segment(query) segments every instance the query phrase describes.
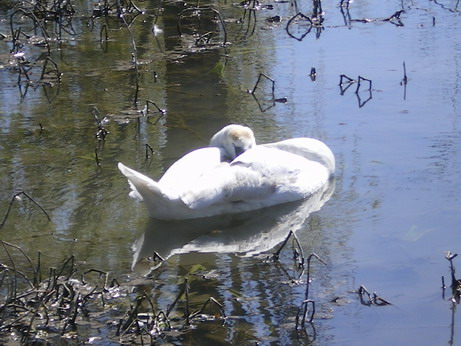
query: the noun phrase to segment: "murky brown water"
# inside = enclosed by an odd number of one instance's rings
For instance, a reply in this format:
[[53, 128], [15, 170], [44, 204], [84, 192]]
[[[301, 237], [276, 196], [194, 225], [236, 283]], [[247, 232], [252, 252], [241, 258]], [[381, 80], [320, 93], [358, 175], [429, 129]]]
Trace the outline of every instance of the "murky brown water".
[[[1, 239], [19, 246], [34, 259], [41, 250], [43, 268], [57, 266], [72, 253], [83, 268], [98, 268], [126, 280], [146, 274], [152, 263], [138, 260], [153, 250], [170, 258], [150, 274], [151, 283], [136, 290], [148, 290], [158, 310], [166, 310], [180, 291], [185, 277], [189, 277], [191, 303], [197, 308], [211, 296], [222, 304], [228, 320], [196, 323], [194, 328], [168, 333], [162, 341], [186, 344], [308, 344], [313, 338], [318, 345], [456, 344], [459, 338], [458, 315], [447, 296], [442, 299], [441, 276], [449, 283], [448, 261], [444, 257], [444, 250], [460, 251], [461, 97], [461, 69], [460, 8], [457, 1], [428, 1], [352, 2], [348, 11], [335, 3], [323, 3], [324, 20], [321, 28], [309, 26], [307, 20], [290, 20], [298, 11], [312, 16], [312, 3], [269, 2], [255, 12], [227, 2], [212, 3], [220, 12], [226, 31], [210, 10], [203, 10], [199, 18], [183, 18], [178, 34], [178, 13], [196, 4], [149, 1], [136, 4], [146, 12], [136, 17], [127, 15], [124, 23], [115, 16], [90, 19], [92, 7], [83, 2], [74, 3], [77, 14], [62, 26], [61, 42], [50, 42], [50, 56], [62, 75], [60, 83], [52, 71], [44, 82], [40, 80], [47, 50], [22, 34], [43, 36], [39, 28], [34, 34], [30, 17], [15, 14], [12, 20], [22, 42], [12, 54], [10, 15], [15, 11], [2, 4], [0, 32], [6, 36], [0, 43], [0, 218], [4, 216], [13, 195], [23, 190], [48, 212], [51, 222], [27, 198], [15, 202], [0, 235]], [[115, 166], [120, 161], [155, 178], [186, 151], [205, 145], [214, 132], [230, 122], [249, 124], [260, 143], [298, 136], [318, 137], [330, 146], [338, 159], [334, 194], [310, 213], [299, 206], [277, 211], [294, 218], [288, 227], [271, 213], [252, 225], [238, 219], [235, 229], [208, 232], [215, 224], [193, 228], [150, 222], [144, 208], [127, 197], [128, 185]], [[312, 260], [310, 298], [316, 301], [315, 323], [300, 331], [294, 329], [297, 310], [304, 298], [306, 276], [294, 267], [291, 247], [282, 252], [279, 265], [266, 260], [268, 254], [258, 255], [283, 239], [283, 229], [295, 228], [305, 256], [314, 251], [327, 265]], [[391, 306], [365, 306], [353, 292], [362, 285], [391, 302]], [[113, 328], [95, 330], [81, 326], [80, 342], [103, 332], [101, 343], [117, 342]], [[253, 88], [260, 72], [275, 80], [275, 98], [286, 98], [288, 102], [273, 102], [268, 80], [262, 81], [254, 97], [245, 91]], [[341, 74], [356, 79], [360, 76], [373, 81], [370, 91], [368, 81], [339, 88]], [[108, 133], [105, 141], [97, 141], [94, 114], [98, 115]], [[149, 99], [167, 113], [163, 116], [151, 106], [147, 117], [141, 112]], [[21, 52], [30, 64], [19, 64], [13, 54]], [[58, 27], [48, 24], [49, 37], [57, 38]], [[314, 82], [309, 75], [313, 66], [318, 74]], [[199, 41], [190, 35], [195, 30], [203, 35]], [[17, 254], [16, 266], [28, 264]], [[146, 143], [154, 149], [146, 159]], [[154, 23], [164, 31], [153, 34]], [[228, 44], [220, 48], [226, 32]], [[8, 260], [0, 248], [2, 264]], [[404, 84], [404, 61], [408, 82]]]

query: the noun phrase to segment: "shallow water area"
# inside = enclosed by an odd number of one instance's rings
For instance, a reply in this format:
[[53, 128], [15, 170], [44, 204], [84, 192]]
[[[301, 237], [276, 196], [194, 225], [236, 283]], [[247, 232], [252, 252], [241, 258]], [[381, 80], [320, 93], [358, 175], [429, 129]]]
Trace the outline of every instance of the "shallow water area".
[[[120, 319], [139, 295], [146, 291], [157, 311], [168, 311], [188, 279], [190, 308], [197, 311], [210, 296], [222, 305], [222, 310], [211, 302], [201, 319], [192, 319], [192, 328], [185, 327], [183, 295], [171, 312], [172, 330], [162, 329], [163, 336], [144, 334], [144, 340], [181, 344], [309, 344], [322, 345], [457, 344], [460, 332], [456, 302], [452, 302], [450, 269], [444, 251], [460, 252], [461, 190], [458, 182], [461, 175], [461, 12], [457, 1], [382, 1], [378, 2], [322, 3], [321, 16], [315, 17], [316, 3], [263, 2], [258, 6], [219, 2], [210, 3], [217, 13], [186, 2], [135, 2], [144, 12], [94, 17], [93, 6], [74, 2], [76, 14], [65, 18], [61, 26], [51, 20], [44, 31], [35, 27], [26, 4], [2, 5], [0, 20], [0, 162], [0, 219], [12, 206], [0, 230], [0, 240], [19, 246], [36, 264], [39, 251], [43, 275], [73, 254], [80, 273], [91, 268], [109, 272], [121, 283], [128, 282], [128, 301], [104, 316], [90, 309], [89, 318], [98, 318], [98, 329], [81, 320], [74, 341], [106, 344], [128, 342], [129, 328], [122, 336], [106, 319]], [[214, 133], [228, 123], [244, 123], [254, 130], [258, 144], [302, 136], [319, 138], [335, 152], [337, 167], [334, 187], [314, 204], [283, 206], [267, 213], [187, 224], [150, 221], [145, 208], [128, 197], [129, 186], [116, 167], [119, 161], [156, 179], [177, 159], [192, 149], [206, 145]], [[298, 269], [291, 239], [274, 262], [271, 257], [291, 230], [295, 231], [305, 259], [313, 252], [326, 264], [311, 258], [309, 296], [317, 304], [313, 323], [296, 329], [296, 316], [305, 298], [307, 268]], [[16, 249], [4, 245], [0, 250], [0, 263], [33, 274], [27, 259]], [[379, 305], [356, 292], [362, 285], [392, 305]], [[51, 332], [41, 338], [54, 342], [60, 338]], [[49, 46], [35, 42], [48, 35]], [[13, 196], [22, 190], [27, 194], [11, 202]], [[313, 19], [294, 17], [299, 12]], [[453, 266], [459, 267], [459, 258], [453, 258]], [[442, 292], [442, 275], [448, 288]], [[166, 260], [160, 263], [155, 252]]]

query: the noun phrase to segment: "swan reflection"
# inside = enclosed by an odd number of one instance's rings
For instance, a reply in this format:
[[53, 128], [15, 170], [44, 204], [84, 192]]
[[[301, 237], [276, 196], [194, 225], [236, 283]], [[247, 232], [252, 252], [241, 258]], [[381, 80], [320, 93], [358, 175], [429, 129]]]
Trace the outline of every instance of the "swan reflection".
[[157, 255], [164, 259], [179, 254], [184, 254], [192, 252], [213, 253], [237, 253], [243, 256], [249, 256], [261, 253], [269, 250], [284, 240], [290, 230], [295, 232], [303, 227], [311, 213], [319, 210], [330, 198], [334, 190], [335, 183], [332, 179], [320, 190], [306, 199], [254, 211], [237, 214], [225, 215], [189, 220], [159, 220], [150, 218], [145, 231], [133, 246], [134, 255], [132, 267], [135, 271], [145, 274], [159, 266], [158, 262], [151, 259]]

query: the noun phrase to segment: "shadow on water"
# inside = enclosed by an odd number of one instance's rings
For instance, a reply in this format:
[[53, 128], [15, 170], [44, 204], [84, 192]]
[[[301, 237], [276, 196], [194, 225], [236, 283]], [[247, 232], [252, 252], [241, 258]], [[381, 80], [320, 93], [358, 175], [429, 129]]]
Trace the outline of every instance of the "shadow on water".
[[238, 254], [242, 256], [250, 256], [257, 255], [270, 250], [285, 239], [290, 231], [295, 232], [304, 227], [307, 219], [311, 213], [319, 210], [330, 198], [334, 190], [334, 180], [321, 190], [304, 200], [255, 211], [231, 215], [224, 215], [213, 217], [188, 220], [179, 220], [169, 221], [150, 219], [145, 231], [133, 246], [134, 253], [133, 266], [134, 270], [144, 275], [162, 263], [151, 266], [157, 259], [165, 260], [174, 255], [190, 253], [192, 252], [221, 254], [226, 253]]

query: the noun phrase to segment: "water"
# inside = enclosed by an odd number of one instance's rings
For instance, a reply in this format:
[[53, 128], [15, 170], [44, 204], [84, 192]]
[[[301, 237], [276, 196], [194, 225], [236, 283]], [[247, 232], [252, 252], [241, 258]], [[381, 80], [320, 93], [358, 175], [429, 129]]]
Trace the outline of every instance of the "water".
[[[222, 303], [229, 318], [223, 326], [220, 322], [199, 323], [192, 329], [166, 335], [166, 341], [188, 344], [242, 344], [253, 343], [306, 344], [315, 337], [315, 344], [361, 345], [457, 343], [459, 329], [448, 291], [442, 299], [441, 276], [450, 284], [446, 250], [458, 251], [461, 204], [459, 183], [461, 142], [460, 121], [460, 9], [456, 1], [352, 2], [348, 12], [334, 3], [323, 3], [323, 30], [312, 29], [301, 41], [289, 37], [285, 29], [289, 19], [299, 11], [310, 14], [313, 4], [273, 3], [274, 8], [250, 12], [226, 2], [215, 3], [226, 25], [228, 45], [224, 48], [214, 45], [209, 49], [197, 48], [190, 36], [178, 36], [177, 13], [186, 7], [184, 3], [139, 3], [147, 11], [134, 19], [129, 31], [117, 18], [90, 20], [91, 8], [76, 4], [79, 15], [72, 20], [74, 35], [64, 33], [62, 44], [51, 43], [51, 57], [63, 75], [61, 83], [50, 86], [39, 82], [45, 49], [26, 42], [20, 50], [33, 63], [28, 87], [9, 53], [13, 44], [7, 39], [0, 41], [0, 159], [0, 209], [5, 212], [14, 193], [25, 191], [50, 214], [51, 222], [28, 200], [16, 201], [1, 233], [1, 239], [18, 245], [33, 258], [41, 250], [44, 269], [55, 265], [73, 253], [80, 266], [110, 271], [116, 276], [133, 278], [146, 273], [146, 266], [132, 265], [137, 252], [131, 247], [160, 229], [149, 222], [146, 211], [127, 197], [128, 185], [115, 166], [119, 161], [156, 178], [187, 150], [205, 145], [213, 133], [230, 122], [249, 124], [260, 143], [300, 136], [320, 138], [332, 148], [337, 160], [336, 187], [330, 199], [306, 220], [296, 220], [297, 234], [306, 256], [313, 251], [327, 264], [312, 260], [310, 296], [318, 305], [314, 325], [300, 331], [294, 330], [296, 313], [305, 295], [305, 274], [297, 284], [299, 272], [293, 268], [291, 248], [282, 252], [279, 266], [248, 250], [235, 254], [235, 244], [221, 231], [184, 240], [161, 266], [150, 275], [156, 284], [148, 287], [159, 309], [166, 309], [178, 293], [185, 276], [189, 277], [194, 308], [212, 296]], [[355, 292], [361, 285], [391, 302], [391, 306], [362, 306]], [[357, 93], [355, 83], [342, 93], [339, 84], [341, 74], [357, 80], [358, 75], [373, 81], [371, 92], [365, 80]], [[271, 101], [269, 80], [263, 79], [253, 97], [245, 91], [253, 89], [260, 72], [275, 80], [275, 98], [286, 98], [286, 103]], [[224, 40], [220, 22], [210, 23], [205, 13], [199, 30], [217, 32], [211, 43]], [[99, 115], [109, 133], [104, 142], [97, 140], [94, 113]], [[151, 111], [147, 117], [141, 113], [148, 99], [167, 111], [165, 117]], [[0, 32], [9, 34], [9, 12], [4, 9]], [[309, 27], [292, 22], [293, 33], [301, 37]], [[100, 43], [100, 33], [104, 23], [108, 29], [109, 41]], [[382, 21], [403, 8], [400, 20]], [[210, 252], [217, 240], [230, 246]], [[154, 36], [151, 29], [154, 22], [164, 31]], [[131, 60], [134, 51], [139, 62], [138, 74]], [[25, 31], [28, 27], [27, 19], [15, 19]], [[265, 20], [276, 15], [281, 16], [281, 23]], [[313, 66], [318, 74], [313, 82], [309, 76]], [[146, 160], [146, 143], [154, 150]], [[404, 62], [408, 81], [404, 85]], [[186, 35], [189, 29], [185, 20], [183, 30]], [[18, 254], [17, 265], [25, 264]], [[89, 329], [88, 337], [99, 332]], [[113, 330], [106, 331], [114, 341]]]

